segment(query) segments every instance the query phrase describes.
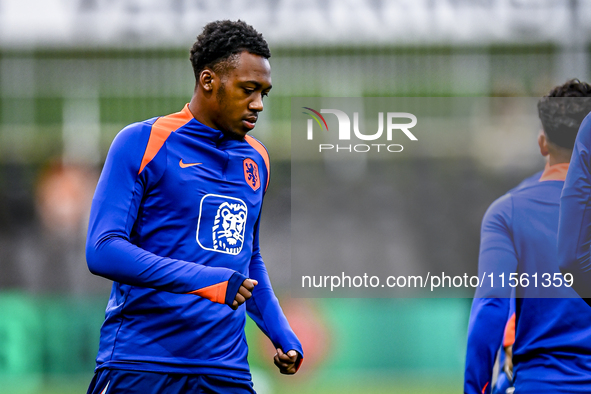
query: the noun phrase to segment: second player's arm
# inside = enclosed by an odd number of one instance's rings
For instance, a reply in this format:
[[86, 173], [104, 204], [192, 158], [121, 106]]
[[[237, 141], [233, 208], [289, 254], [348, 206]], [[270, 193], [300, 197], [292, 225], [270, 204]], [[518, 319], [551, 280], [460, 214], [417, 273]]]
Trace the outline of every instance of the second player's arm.
[[564, 273], [569, 272], [573, 274], [573, 288], [584, 298], [591, 298], [591, 263], [590, 256], [591, 234], [591, 116], [588, 115], [582, 123], [578, 133], [570, 164], [561, 197], [560, 206], [560, 215], [558, 237], [558, 249], [560, 269]]
[[[477, 290], [472, 306], [469, 323], [465, 371], [464, 392], [470, 394], [485, 394], [491, 392], [491, 385], [492, 373], [497, 351], [501, 345], [504, 329], [509, 316], [511, 290], [510, 286], [490, 288], [490, 283], [486, 283], [483, 287]], [[479, 277], [491, 273], [498, 278], [498, 274], [505, 273], [506, 277], [511, 273], [516, 271], [517, 263], [517, 258], [513, 245], [511, 229], [511, 221], [512, 203], [510, 195], [506, 195], [494, 202], [488, 210], [484, 217], [481, 230], [481, 241], [478, 267]]]

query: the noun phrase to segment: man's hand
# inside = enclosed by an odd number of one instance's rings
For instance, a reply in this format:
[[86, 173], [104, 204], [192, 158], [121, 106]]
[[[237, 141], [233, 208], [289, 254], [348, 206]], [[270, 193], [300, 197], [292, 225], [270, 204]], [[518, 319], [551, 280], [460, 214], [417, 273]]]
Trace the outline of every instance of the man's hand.
[[511, 345], [504, 348], [505, 352], [505, 359], [504, 366], [503, 368], [508, 378], [512, 381], [513, 379], [513, 372], [512, 351], [512, 345]]
[[274, 363], [279, 369], [281, 374], [295, 374], [297, 370], [296, 362], [298, 361], [299, 355], [297, 351], [292, 349], [287, 352], [288, 353], [283, 353], [282, 349], [277, 348], [277, 352], [274, 358]]
[[239, 289], [231, 306], [232, 309], [235, 310], [247, 300], [252, 297], [252, 291], [259, 282], [253, 279], [245, 279]]

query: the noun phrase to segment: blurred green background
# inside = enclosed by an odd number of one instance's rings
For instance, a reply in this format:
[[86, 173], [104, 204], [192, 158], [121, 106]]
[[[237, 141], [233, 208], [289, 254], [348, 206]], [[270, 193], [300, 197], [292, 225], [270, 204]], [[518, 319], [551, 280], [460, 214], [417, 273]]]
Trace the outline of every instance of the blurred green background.
[[[591, 13], [587, 3], [537, 1], [439, 2], [375, 1], [325, 2], [255, 1], [248, 7], [237, 1], [203, 2], [122, 2], [117, 6], [100, 1], [26, 2], [0, 0], [0, 133], [0, 393], [85, 393], [92, 374], [110, 283], [87, 272], [84, 255], [84, 243], [90, 199], [111, 140], [122, 127], [133, 122], [178, 111], [191, 97], [194, 81], [187, 53], [201, 27], [210, 20], [243, 18], [269, 37], [274, 88], [253, 134], [263, 141], [272, 155], [273, 178], [266, 198], [261, 237], [262, 249], [276, 292], [292, 325], [304, 344], [307, 358], [297, 376], [281, 377], [272, 364], [273, 349], [250, 320], [247, 329], [255, 387], [259, 393], [456, 393], [461, 391], [470, 297], [450, 299], [294, 299], [289, 295], [290, 169], [290, 98], [296, 96], [360, 97], [375, 96], [542, 96], [553, 86], [573, 77], [588, 78], [589, 32], [577, 22]], [[442, 256], [476, 273], [480, 219], [490, 202], [544, 165], [535, 148], [536, 128], [511, 134], [503, 130], [483, 130], [454, 153], [427, 154], [401, 161], [400, 188], [411, 190], [408, 199], [423, 195], [441, 197], [446, 217], [457, 218], [452, 232], [428, 213], [416, 212], [417, 219], [409, 233], [426, 238], [424, 261]], [[112, 26], [117, 21], [128, 28], [119, 30]]]

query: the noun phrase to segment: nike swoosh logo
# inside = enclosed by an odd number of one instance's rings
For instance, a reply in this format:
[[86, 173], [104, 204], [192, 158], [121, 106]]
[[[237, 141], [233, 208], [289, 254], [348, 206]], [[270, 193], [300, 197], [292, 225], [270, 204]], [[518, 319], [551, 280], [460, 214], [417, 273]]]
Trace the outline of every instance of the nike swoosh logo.
[[109, 381], [101, 393], [101, 394], [105, 394], [109, 386], [110, 382], [111, 381]]
[[185, 168], [193, 166], [199, 165], [203, 164], [201, 162], [197, 163], [183, 163], [183, 162], [182, 158], [179, 162], [179, 164], [181, 168]]

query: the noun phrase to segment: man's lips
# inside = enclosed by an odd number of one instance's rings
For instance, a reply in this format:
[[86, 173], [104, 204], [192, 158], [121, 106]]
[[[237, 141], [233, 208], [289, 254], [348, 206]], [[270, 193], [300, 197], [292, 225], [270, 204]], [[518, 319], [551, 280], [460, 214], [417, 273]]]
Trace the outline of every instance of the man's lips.
[[243, 122], [247, 128], [252, 129], [255, 127], [255, 124], [258, 118], [259, 117], [254, 116], [250, 116], [243, 119]]

